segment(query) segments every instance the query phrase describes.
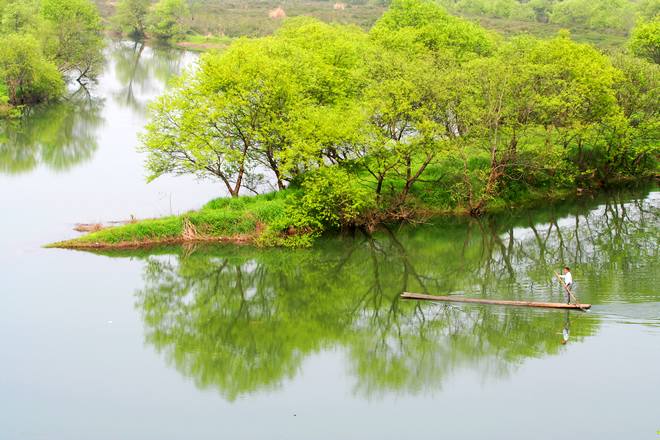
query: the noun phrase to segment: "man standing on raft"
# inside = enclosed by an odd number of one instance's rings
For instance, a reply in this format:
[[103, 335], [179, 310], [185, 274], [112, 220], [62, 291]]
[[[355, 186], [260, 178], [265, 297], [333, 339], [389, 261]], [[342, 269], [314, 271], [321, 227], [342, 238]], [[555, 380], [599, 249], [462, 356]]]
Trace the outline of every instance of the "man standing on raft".
[[563, 280], [564, 284], [566, 297], [567, 299], [566, 303], [569, 304], [570, 302], [570, 294], [573, 283], [572, 275], [568, 266], [564, 266], [563, 271], [563, 275], [558, 276]]

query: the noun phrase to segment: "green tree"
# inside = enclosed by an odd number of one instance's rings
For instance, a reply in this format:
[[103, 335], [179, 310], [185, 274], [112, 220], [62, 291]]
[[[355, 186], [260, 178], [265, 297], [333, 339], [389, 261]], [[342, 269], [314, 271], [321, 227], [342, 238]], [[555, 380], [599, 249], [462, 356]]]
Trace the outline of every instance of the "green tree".
[[186, 0], [160, 0], [152, 6], [147, 16], [148, 28], [149, 33], [160, 39], [175, 39], [180, 37], [188, 31], [187, 24], [187, 20], [191, 14]]
[[198, 72], [190, 75], [154, 106], [154, 116], [145, 136], [145, 149], [150, 152], [149, 168], [154, 178], [166, 172], [193, 172], [220, 178], [231, 195], [237, 196], [243, 187], [256, 192], [265, 171], [271, 171], [278, 188], [285, 188], [285, 182], [307, 169], [318, 167], [323, 161], [323, 152], [330, 150], [340, 142], [336, 135], [341, 131], [329, 122], [339, 113], [331, 109], [345, 108], [345, 102], [358, 92], [361, 81], [352, 71], [361, 64], [358, 47], [349, 36], [355, 35], [357, 40], [366, 41], [366, 35], [351, 28], [336, 27], [313, 20], [295, 20], [275, 36], [258, 40], [239, 40], [222, 54], [207, 54], [201, 60]]
[[45, 58], [38, 41], [30, 35], [23, 35], [11, 34], [0, 38], [0, 77], [6, 88], [9, 101], [12, 105], [27, 104], [52, 99], [60, 96], [64, 88], [64, 83], [55, 65]]
[[403, 202], [413, 186], [442, 148], [443, 142], [448, 136], [446, 115], [442, 112], [438, 88], [438, 72], [434, 67], [432, 56], [411, 56], [411, 52], [400, 49], [394, 50], [382, 49], [370, 60], [368, 74], [370, 81], [364, 92], [364, 108], [368, 117], [365, 125], [359, 128], [363, 133], [361, 141], [355, 145], [356, 152], [361, 159], [360, 163], [376, 181], [376, 194], [380, 197], [384, 182], [388, 177], [402, 181], [402, 187], [398, 195]]
[[360, 163], [375, 180], [375, 190], [379, 198], [387, 178], [397, 182], [399, 201], [404, 201], [415, 183], [442, 150], [445, 142], [456, 134], [451, 125], [452, 115], [446, 111], [446, 104], [439, 92], [438, 79], [444, 69], [450, 69], [467, 60], [491, 53], [495, 40], [481, 28], [467, 21], [451, 16], [434, 1], [396, 0], [369, 33], [375, 46], [367, 63], [367, 76], [370, 80], [362, 99], [366, 120], [364, 126], [359, 128], [363, 135], [354, 145], [354, 152], [360, 159]]
[[538, 186], [554, 173], [568, 181], [554, 181], [561, 186], [571, 182], [573, 173], [567, 167], [572, 156], [571, 148], [576, 148], [578, 158], [586, 135], [606, 118], [615, 118], [620, 115], [613, 86], [619, 75], [607, 59], [590, 46], [574, 43], [565, 35], [545, 41], [522, 37], [503, 47], [497, 57], [472, 61], [459, 71], [451, 71], [444, 81], [452, 101], [451, 113], [456, 116], [456, 127], [462, 133], [456, 144], [465, 162], [465, 172], [468, 173], [468, 160], [473, 156], [487, 160], [488, 168], [478, 172], [476, 179], [465, 176], [464, 185], [469, 206], [474, 213], [481, 211], [488, 201], [497, 196], [508, 186], [524, 184]]
[[144, 37], [147, 29], [147, 15], [149, 11], [150, 0], [122, 0], [117, 4], [116, 13], [113, 20], [116, 26], [124, 33], [134, 37]]
[[39, 3], [31, 0], [18, 0], [8, 3], [0, 12], [0, 29], [4, 34], [15, 33], [29, 33], [38, 35], [39, 29], [43, 29], [43, 23], [40, 18], [39, 13]]
[[495, 46], [493, 37], [483, 28], [466, 20], [449, 15], [435, 0], [394, 0], [389, 9], [377, 22], [371, 30], [371, 35], [382, 44], [390, 47], [405, 46], [411, 41], [431, 52], [442, 61], [470, 59], [476, 56], [486, 55], [492, 52]]
[[75, 74], [77, 80], [93, 77], [98, 74], [103, 61], [102, 53], [103, 43], [101, 32], [102, 28], [101, 20], [96, 6], [89, 0], [41, 0], [41, 14], [48, 23], [51, 37], [46, 46], [46, 51], [53, 56], [61, 72]]
[[[210, 54], [202, 58], [198, 72], [187, 76], [169, 93], [153, 106], [152, 118], [144, 138], [145, 150], [149, 152], [148, 168], [153, 179], [164, 173], [195, 173], [201, 176], [212, 176], [222, 181], [230, 195], [237, 197], [242, 189], [246, 188], [255, 192], [263, 177], [258, 168], [259, 163], [267, 163], [275, 156], [263, 157], [261, 147], [262, 134], [273, 134], [266, 125], [278, 118], [269, 111], [285, 111], [288, 96], [295, 92], [296, 85], [291, 79], [282, 59], [270, 58], [263, 49], [267, 41], [243, 41], [221, 55]], [[273, 167], [279, 185], [284, 186], [276, 162]], [[275, 142], [275, 138], [268, 137], [268, 142]]]
[[612, 57], [613, 64], [622, 74], [614, 86], [618, 103], [626, 122], [610, 127], [604, 124], [601, 136], [607, 133], [606, 142], [601, 151], [602, 169], [608, 170], [610, 174], [642, 175], [654, 169], [656, 163], [656, 159], [660, 153], [660, 110], [657, 103], [660, 99], [660, 66], [651, 62], [625, 54], [621, 53]]
[[624, 74], [615, 85], [617, 100], [625, 116], [630, 122], [632, 126], [639, 126], [645, 124], [657, 124], [660, 111], [657, 104], [660, 99], [660, 66], [645, 60], [622, 53], [612, 55], [612, 64]]
[[287, 21], [276, 34], [282, 57], [291, 72], [291, 80], [298, 85], [298, 100], [289, 101], [289, 116], [272, 120], [269, 126], [276, 132], [287, 131], [286, 142], [280, 142], [274, 149], [284, 171], [291, 179], [308, 170], [313, 170], [328, 164], [336, 164], [354, 157], [351, 146], [357, 136], [364, 118], [358, 100], [367, 82], [364, 69], [365, 55], [371, 48], [366, 34], [358, 28], [325, 24], [315, 19], [297, 18]]
[[635, 55], [649, 60], [657, 64], [660, 64], [660, 18], [655, 18], [654, 20], [647, 22], [642, 22], [633, 29], [629, 44], [630, 49]]
[[213, 109], [211, 98], [199, 92], [199, 84], [195, 84], [195, 79], [185, 75], [179, 80], [179, 84], [166, 95], [160, 98], [152, 107], [151, 118], [146, 127], [146, 133], [142, 139], [144, 151], [149, 153], [147, 166], [150, 181], [164, 174], [195, 174], [201, 177], [213, 176], [221, 180], [231, 196], [237, 197], [244, 183], [243, 178], [247, 168], [251, 165], [250, 156], [252, 143], [250, 138], [242, 134], [242, 124], [246, 120], [234, 120], [220, 109]]

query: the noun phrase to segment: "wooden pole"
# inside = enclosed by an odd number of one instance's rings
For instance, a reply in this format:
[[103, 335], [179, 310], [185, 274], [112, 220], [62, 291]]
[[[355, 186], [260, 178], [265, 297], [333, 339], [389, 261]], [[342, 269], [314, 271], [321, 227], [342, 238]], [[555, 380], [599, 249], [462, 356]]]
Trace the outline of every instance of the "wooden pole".
[[454, 302], [471, 303], [497, 305], [533, 307], [540, 308], [574, 309], [585, 310], [590, 308], [591, 304], [576, 304], [556, 303], [506, 300], [483, 299], [477, 298], [469, 298], [457, 296], [438, 296], [407, 292], [403, 292], [400, 298], [407, 299], [426, 300], [437, 301]]

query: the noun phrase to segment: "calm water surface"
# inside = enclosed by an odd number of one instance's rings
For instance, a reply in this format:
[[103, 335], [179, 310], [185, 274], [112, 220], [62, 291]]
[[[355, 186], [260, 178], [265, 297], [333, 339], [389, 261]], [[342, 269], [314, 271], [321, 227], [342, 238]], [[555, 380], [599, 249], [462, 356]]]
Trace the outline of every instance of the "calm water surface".
[[[369, 238], [361, 235], [322, 240], [314, 249], [297, 251], [226, 246], [154, 249], [149, 252], [109, 252], [100, 254], [42, 249], [42, 244], [75, 235], [73, 224], [176, 213], [195, 208], [223, 193], [220, 185], [181, 178], [166, 178], [145, 184], [142, 156], [135, 151], [136, 136], [145, 122], [145, 104], [163, 91], [169, 78], [195, 63], [195, 54], [149, 48], [129, 43], [111, 43], [105, 72], [97, 84], [74, 92], [66, 102], [38, 110], [0, 131], [0, 276], [0, 439], [400, 439], [404, 438], [611, 439], [657, 439], [660, 426], [660, 300], [659, 280], [660, 194], [654, 187], [603, 195], [527, 212], [474, 220], [437, 220], [421, 227], [384, 230]], [[551, 274], [565, 263], [573, 266], [577, 297], [594, 305], [589, 313], [399, 301], [402, 291], [560, 302], [562, 294]]]

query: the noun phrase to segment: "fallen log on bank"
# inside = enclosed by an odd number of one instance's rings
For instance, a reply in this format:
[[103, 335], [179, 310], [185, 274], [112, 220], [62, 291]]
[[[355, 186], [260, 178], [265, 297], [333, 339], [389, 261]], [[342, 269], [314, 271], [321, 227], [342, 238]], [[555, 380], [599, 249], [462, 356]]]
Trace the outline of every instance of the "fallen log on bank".
[[558, 303], [542, 302], [522, 301], [469, 298], [457, 296], [437, 296], [417, 293], [403, 292], [400, 298], [407, 299], [439, 301], [483, 304], [512, 306], [518, 306], [544, 308], [571, 309], [585, 310], [590, 308], [592, 304], [574, 304]]

